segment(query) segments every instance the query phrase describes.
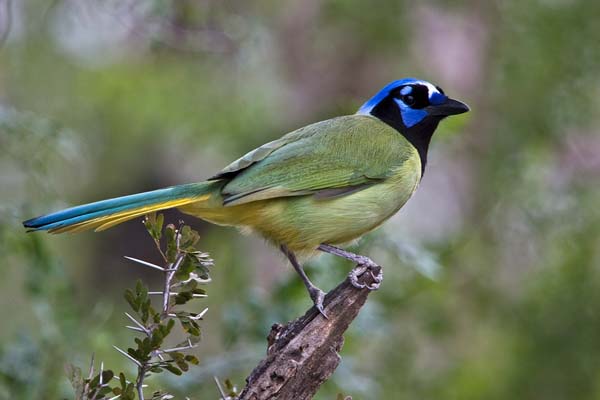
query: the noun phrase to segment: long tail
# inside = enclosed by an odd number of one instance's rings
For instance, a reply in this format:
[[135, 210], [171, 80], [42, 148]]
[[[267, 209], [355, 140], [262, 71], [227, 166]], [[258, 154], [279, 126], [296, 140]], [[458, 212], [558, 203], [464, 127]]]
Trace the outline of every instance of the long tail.
[[156, 211], [178, 207], [188, 204], [207, 200], [215, 188], [215, 182], [202, 182], [176, 186], [157, 190], [100, 201], [67, 209], [24, 221], [23, 225], [31, 231], [45, 230], [51, 233], [78, 232], [90, 229], [100, 231], [134, 218]]

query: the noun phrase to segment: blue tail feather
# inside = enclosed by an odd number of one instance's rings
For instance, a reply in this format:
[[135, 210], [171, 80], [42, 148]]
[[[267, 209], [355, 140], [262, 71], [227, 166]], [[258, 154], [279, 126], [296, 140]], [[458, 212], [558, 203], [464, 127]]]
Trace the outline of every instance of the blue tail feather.
[[95, 218], [150, 205], [160, 202], [178, 198], [196, 196], [205, 192], [205, 184], [192, 183], [192, 184], [180, 185], [157, 190], [104, 200], [74, 207], [27, 220], [23, 222], [24, 227], [33, 231], [54, 229], [79, 223], [91, 220]]

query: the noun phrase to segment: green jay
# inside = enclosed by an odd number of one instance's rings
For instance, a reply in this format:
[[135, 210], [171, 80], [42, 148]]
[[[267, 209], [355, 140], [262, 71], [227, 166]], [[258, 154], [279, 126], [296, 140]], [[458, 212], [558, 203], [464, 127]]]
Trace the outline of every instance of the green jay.
[[96, 202], [67, 209], [25, 221], [23, 226], [33, 231], [44, 230], [52, 233], [77, 232], [92, 229], [100, 231], [137, 217], [160, 210], [174, 208], [215, 224], [233, 226], [257, 233], [282, 250], [302, 279], [317, 309], [323, 314], [324, 293], [309, 280], [296, 256], [308, 257], [319, 251], [331, 253], [364, 264], [371, 260], [336, 247], [350, 242], [375, 229], [399, 210], [417, 189], [425, 168], [430, 140], [440, 121], [448, 116], [468, 112], [468, 106], [445, 95], [442, 89], [424, 80], [406, 78], [389, 83], [363, 105], [355, 114], [333, 118], [300, 128], [253, 150], [229, 165], [206, 181], [175, 186]]

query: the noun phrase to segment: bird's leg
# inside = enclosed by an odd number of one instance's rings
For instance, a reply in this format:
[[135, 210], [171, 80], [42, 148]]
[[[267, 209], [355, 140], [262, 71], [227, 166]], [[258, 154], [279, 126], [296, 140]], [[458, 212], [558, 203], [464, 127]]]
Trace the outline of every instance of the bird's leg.
[[305, 272], [303, 268], [299, 263], [296, 258], [295, 254], [284, 245], [281, 245], [280, 249], [284, 253], [291, 263], [296, 271], [300, 276], [309, 293], [310, 297], [318, 310], [326, 319], [327, 317], [324, 311], [323, 303], [325, 295], [325, 293], [313, 284], [308, 277]]
[[[370, 290], [375, 290], [379, 288], [383, 278], [383, 273], [381, 268], [369, 258], [365, 256], [359, 255], [353, 253], [328, 244], [322, 244], [317, 248], [324, 252], [345, 258], [357, 264], [357, 265], [349, 274], [350, 281], [353, 286], [360, 289], [367, 288]], [[363, 284], [358, 281], [358, 277], [359, 277], [368, 271], [374, 282], [370, 284]]]

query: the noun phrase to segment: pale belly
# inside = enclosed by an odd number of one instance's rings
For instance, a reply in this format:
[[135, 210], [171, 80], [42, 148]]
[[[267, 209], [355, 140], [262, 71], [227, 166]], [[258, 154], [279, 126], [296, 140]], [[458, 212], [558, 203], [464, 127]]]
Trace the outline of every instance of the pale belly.
[[393, 215], [402, 207], [414, 192], [420, 179], [420, 169], [409, 168], [405, 163], [403, 171], [398, 171], [383, 183], [376, 184], [361, 191], [337, 198], [319, 200], [312, 196], [286, 197], [252, 202], [235, 206], [201, 209], [188, 208], [183, 211], [217, 224], [235, 226], [256, 232], [275, 244], [286, 244], [291, 250], [299, 252], [312, 251], [321, 243], [338, 244], [349, 242], [376, 228]]
[[414, 191], [399, 190], [397, 186], [388, 184], [374, 186], [359, 192], [344, 197], [328, 200], [318, 200], [309, 196], [286, 201], [282, 199], [265, 207], [263, 220], [251, 227], [266, 237], [278, 243], [284, 243], [293, 250], [314, 250], [320, 243], [339, 244], [349, 242], [358, 238], [377, 227], [397, 212], [406, 202]]

